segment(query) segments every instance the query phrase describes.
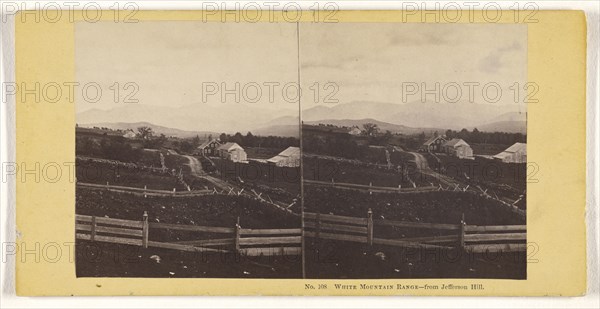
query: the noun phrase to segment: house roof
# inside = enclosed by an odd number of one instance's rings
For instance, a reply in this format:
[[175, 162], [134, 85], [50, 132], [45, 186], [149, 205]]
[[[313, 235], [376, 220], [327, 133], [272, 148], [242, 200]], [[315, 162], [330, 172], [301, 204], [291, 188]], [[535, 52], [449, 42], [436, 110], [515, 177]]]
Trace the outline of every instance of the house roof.
[[455, 138], [445, 143], [444, 146], [453, 147], [457, 147], [462, 145], [467, 146], [469, 146], [464, 140]]
[[228, 142], [222, 145], [217, 148], [219, 150], [231, 151], [235, 149], [239, 149], [242, 150], [244, 149], [236, 143], [232, 142]]
[[521, 153], [526, 154], [526, 143], [516, 143], [511, 146], [502, 152], [492, 157], [499, 159], [503, 159], [514, 154], [515, 153]]
[[498, 154], [493, 156], [493, 158], [502, 159], [503, 159], [511, 155], [511, 153], [505, 151], [503, 152], [502, 152]]
[[286, 156], [299, 155], [300, 153], [300, 148], [298, 147], [289, 147], [280, 153], [278, 154], [281, 156]]
[[220, 140], [218, 139], [210, 139], [212, 140], [208, 140], [204, 142], [196, 148], [199, 149], [203, 149], [210, 145], [211, 143], [215, 142], [220, 143]]
[[271, 162], [273, 163], [278, 162], [293, 156], [298, 155], [298, 159], [300, 154], [300, 149], [297, 147], [289, 147], [277, 155], [267, 160], [267, 162]]
[[517, 152], [521, 152], [526, 153], [526, 143], [516, 143], [514, 144], [505, 150], [503, 151], [506, 152], [513, 153]]
[[437, 139], [441, 139], [445, 141], [445, 138], [442, 136], [433, 136], [424, 143], [423, 144], [423, 145], [428, 146], [435, 142]]

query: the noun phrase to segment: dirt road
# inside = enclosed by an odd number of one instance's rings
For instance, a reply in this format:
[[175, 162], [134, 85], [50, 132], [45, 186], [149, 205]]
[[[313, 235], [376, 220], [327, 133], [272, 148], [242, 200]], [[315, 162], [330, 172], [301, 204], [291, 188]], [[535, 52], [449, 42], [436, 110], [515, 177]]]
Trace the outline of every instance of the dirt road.
[[419, 171], [423, 172], [428, 171], [426, 172], [432, 171], [430, 168], [426, 159], [422, 154], [415, 152], [408, 152], [411, 154], [415, 157], [415, 163]]
[[222, 190], [232, 188], [236, 188], [236, 186], [216, 177], [209, 175], [203, 170], [200, 161], [195, 157], [188, 155], [181, 155], [185, 157], [189, 160], [188, 166], [189, 164], [191, 171], [192, 175], [197, 177], [202, 178], [212, 183], [216, 187]]
[[415, 157], [415, 163], [418, 170], [422, 173], [430, 176], [447, 186], [454, 186], [458, 185], [463, 187], [467, 185], [453, 178], [439, 173], [435, 171], [430, 168], [427, 160], [421, 153], [415, 152], [407, 152], [411, 154]]
[[202, 177], [206, 175], [199, 160], [196, 158], [192, 156], [186, 155], [182, 155], [185, 157], [189, 160], [188, 164], [190, 167], [192, 175], [199, 177]]

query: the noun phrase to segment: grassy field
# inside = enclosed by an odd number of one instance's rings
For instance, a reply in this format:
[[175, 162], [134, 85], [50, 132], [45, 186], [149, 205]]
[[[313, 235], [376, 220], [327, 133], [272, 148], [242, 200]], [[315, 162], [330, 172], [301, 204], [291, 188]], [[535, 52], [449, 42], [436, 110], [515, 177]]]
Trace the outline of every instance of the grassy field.
[[265, 192], [272, 198], [276, 198], [289, 204], [300, 195], [300, 168], [282, 167], [278, 167], [270, 164], [254, 162], [247, 163], [237, 163], [221, 159], [213, 158], [216, 168], [215, 175], [220, 178], [248, 189], [255, 189], [259, 192]]
[[[76, 266], [77, 276], [92, 277], [100, 276], [117, 277], [240, 277], [269, 278], [285, 277], [289, 278], [301, 276], [300, 257], [279, 257], [243, 258], [237, 262], [232, 256], [221, 254], [195, 254], [163, 249], [151, 248], [145, 249], [138, 247], [78, 241], [76, 247], [78, 257]], [[125, 194], [83, 189], [77, 191], [76, 202], [76, 213], [81, 214], [133, 220], [141, 220], [144, 211], [148, 212], [150, 222], [157, 222], [190, 225], [201, 225], [221, 227], [233, 227], [239, 217], [242, 228], [297, 228], [301, 225], [299, 217], [287, 214], [264, 205], [255, 200], [242, 197], [214, 195], [176, 199], [155, 197], [144, 198]], [[150, 240], [170, 242], [183, 240], [204, 239], [211, 239], [219, 236], [203, 233], [176, 232], [167, 230], [151, 230]], [[160, 264], [149, 258], [153, 255], [158, 255], [161, 259]]]
[[244, 150], [246, 151], [247, 155], [248, 158], [257, 159], [268, 159], [273, 157], [280, 153], [283, 149], [270, 148], [266, 148], [262, 147], [261, 148], [255, 147], [245, 147]]
[[125, 186], [141, 188], [145, 186], [149, 189], [171, 190], [174, 188], [178, 191], [186, 189], [175, 177], [167, 173], [163, 173], [140, 167], [126, 167], [105, 163], [95, 162], [83, 160], [77, 160], [76, 169], [77, 181], [86, 183], [105, 184], [109, 183], [111, 185]]
[[439, 191], [424, 193], [403, 194], [385, 193], [378, 193], [368, 194], [332, 188], [306, 186], [305, 191], [305, 210], [313, 212], [330, 213], [337, 215], [360, 217], [366, 217], [367, 212], [370, 207], [377, 218], [416, 222], [442, 223], [457, 224], [461, 219], [463, 213], [468, 224], [483, 225], [500, 225], [525, 224], [525, 220], [520, 218], [495, 201], [471, 194], [460, 192]]
[[510, 186], [520, 193], [526, 189], [527, 176], [526, 171], [527, 166], [523, 163], [519, 164], [505, 163], [475, 156], [474, 160], [461, 159], [451, 156], [441, 154], [436, 156], [441, 160], [441, 163], [436, 163], [432, 160], [428, 159], [431, 168], [443, 174], [465, 182], [475, 184], [480, 183], [487, 186], [497, 187], [504, 186]]
[[497, 154], [503, 151], [512, 145], [494, 144], [484, 144], [470, 143], [471, 148], [473, 149], [473, 153], [476, 155], [490, 155], [492, 156]]
[[425, 176], [420, 174], [414, 167], [414, 164], [408, 163], [401, 165], [399, 170], [397, 165], [389, 169], [385, 166], [378, 165], [378, 166], [355, 162], [335, 160], [311, 157], [303, 159], [304, 179], [331, 182], [329, 181], [366, 185], [372, 184], [373, 186], [396, 187], [400, 185], [403, 187], [412, 187], [410, 180], [414, 181], [417, 186], [429, 186], [430, 184]]

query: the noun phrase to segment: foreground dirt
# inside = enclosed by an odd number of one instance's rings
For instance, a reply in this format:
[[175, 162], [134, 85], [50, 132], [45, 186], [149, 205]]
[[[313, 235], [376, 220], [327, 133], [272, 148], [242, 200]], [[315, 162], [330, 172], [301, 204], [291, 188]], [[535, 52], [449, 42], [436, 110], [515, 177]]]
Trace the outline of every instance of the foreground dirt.
[[[377, 246], [369, 247], [365, 244], [325, 240], [316, 240], [310, 237], [306, 242], [306, 273], [309, 278], [501, 278], [526, 279], [526, 253], [514, 253], [474, 255], [463, 253], [459, 250], [427, 249], [405, 249], [389, 246]], [[414, 222], [458, 224], [463, 214], [468, 225], [504, 225], [525, 224], [525, 220], [507, 211], [498, 202], [463, 192], [439, 192], [406, 194], [366, 193], [308, 186], [305, 190], [305, 211], [366, 218], [368, 208], [372, 209], [374, 219], [384, 219]], [[438, 231], [425, 229], [397, 228], [376, 225], [374, 229], [374, 238], [399, 239], [410, 237], [418, 237], [451, 235], [453, 231]]]
[[78, 241], [76, 245], [76, 273], [78, 277], [122, 277], [171, 278], [298, 278], [302, 276], [300, 256], [272, 257], [241, 257], [228, 253], [192, 253], [173, 250], [152, 248], [144, 249], [140, 247], [96, 242]]
[[[212, 277], [297, 278], [301, 276], [300, 256], [247, 258], [236, 256], [231, 253], [191, 253], [165, 249], [150, 248], [144, 249], [139, 247], [96, 242], [78, 241], [76, 246], [77, 260], [76, 267], [77, 275], [83, 277]], [[157, 222], [190, 225], [202, 225], [220, 227], [233, 227], [239, 217], [242, 228], [300, 228], [300, 218], [269, 207], [255, 200], [239, 196], [228, 196], [214, 195], [184, 198], [139, 197], [127, 194], [89, 190], [78, 188], [76, 195], [76, 213], [81, 214], [132, 220], [141, 220], [144, 211], [148, 212], [150, 222]], [[166, 230], [150, 230], [150, 240], [168, 242], [187, 240], [227, 238], [227, 235], [218, 235], [206, 233], [178, 232]]]

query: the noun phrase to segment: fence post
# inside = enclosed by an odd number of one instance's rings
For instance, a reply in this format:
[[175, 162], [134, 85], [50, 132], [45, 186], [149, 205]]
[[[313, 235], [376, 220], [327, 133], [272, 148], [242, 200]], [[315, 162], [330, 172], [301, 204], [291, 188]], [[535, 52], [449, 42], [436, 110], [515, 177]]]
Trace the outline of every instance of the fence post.
[[92, 216], [91, 223], [91, 236], [90, 240], [93, 242], [95, 241], [96, 233], [96, 225], [97, 227], [96, 220], [96, 216]]
[[240, 231], [241, 229], [240, 224], [240, 220], [238, 216], [237, 218], [237, 222], [235, 226], [235, 241], [234, 239], [235, 251], [237, 253], [239, 253], [240, 249]]
[[368, 211], [367, 224], [367, 242], [369, 246], [372, 246], [373, 244], [373, 216], [372, 218], [373, 213], [370, 207]]
[[465, 225], [466, 225], [464, 217], [464, 213], [463, 213], [461, 218], [460, 225], [460, 233], [459, 237], [460, 241], [460, 246], [463, 251], [465, 248]]
[[142, 223], [142, 244], [143, 248], [148, 248], [148, 240], [149, 232], [148, 215], [147, 211], [144, 211]]
[[320, 212], [317, 212], [316, 215], [316, 233], [315, 237], [317, 241], [318, 242], [320, 235], [321, 229]]

